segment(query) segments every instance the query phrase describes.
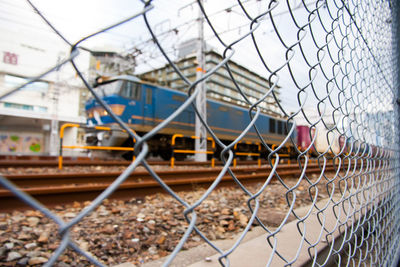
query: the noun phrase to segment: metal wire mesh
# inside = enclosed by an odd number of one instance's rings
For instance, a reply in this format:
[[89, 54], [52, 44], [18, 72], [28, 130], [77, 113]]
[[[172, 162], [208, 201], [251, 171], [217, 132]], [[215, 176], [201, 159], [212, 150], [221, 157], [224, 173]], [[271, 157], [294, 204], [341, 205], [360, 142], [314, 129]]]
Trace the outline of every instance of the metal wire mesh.
[[[218, 26], [201, 3], [197, 2], [208, 26], [223, 49], [223, 59], [215, 66], [194, 82], [188, 79], [169, 56], [151, 24], [149, 14], [158, 7], [150, 1], [136, 2], [144, 7], [142, 11], [102, 30], [91, 34], [72, 44], [28, 1], [35, 11], [71, 49], [69, 57], [46, 72], [30, 80], [36, 81], [66, 64], [71, 64], [88, 90], [121, 127], [135, 140], [136, 159], [113, 183], [72, 220], [65, 221], [11, 183], [5, 177], [0, 177], [0, 184], [35, 209], [39, 210], [58, 225], [61, 242], [45, 266], [52, 266], [66, 249], [71, 249], [82, 255], [95, 265], [104, 266], [101, 262], [86, 251], [82, 250], [70, 236], [71, 230], [115, 191], [140, 164], [144, 166], [157, 182], [184, 207], [184, 216], [189, 224], [180, 241], [163, 265], [169, 266], [181, 250], [191, 234], [196, 233], [219, 254], [219, 261], [222, 266], [230, 266], [229, 257], [239, 246], [255, 221], [262, 227], [267, 235], [265, 245], [271, 249], [265, 265], [270, 266], [274, 257], [280, 259], [281, 265], [294, 265], [301, 255], [301, 247], [306, 247], [312, 265], [326, 265], [332, 259], [339, 265], [349, 265], [370, 264], [376, 266], [396, 265], [399, 251], [399, 181], [398, 108], [397, 27], [397, 14], [396, 3], [389, 1], [300, 1], [269, 1], [264, 9], [257, 13], [251, 12], [247, 6], [247, 1], [238, 0], [238, 9], [247, 20], [247, 30], [237, 39], [228, 41], [217, 30]], [[176, 111], [146, 134], [139, 136], [122, 121], [97, 94], [75, 62], [75, 58], [84, 47], [85, 42], [99, 34], [134, 20], [143, 19], [156, 47], [177, 74], [186, 83], [188, 98]], [[202, 196], [191, 204], [184, 200], [163, 181], [145, 159], [149, 151], [147, 141], [155, 135], [194, 102], [199, 93], [198, 84], [216, 73], [221, 68], [226, 68], [236, 89], [248, 104], [251, 122], [234, 141], [226, 145], [217, 136], [205, 121], [201, 119], [209, 134], [222, 149], [220, 158], [224, 163], [222, 170]], [[244, 230], [229, 249], [223, 250], [206, 237], [197, 227], [198, 207], [210, 196], [227, 172], [247, 196], [247, 205], [252, 214]], [[252, 192], [240, 182], [231, 167], [234, 157], [233, 148], [252, 127], [256, 129], [261, 143], [269, 152], [267, 159], [273, 170], [265, 174], [265, 181], [256, 192]], [[260, 99], [253, 101], [247, 97], [230, 66], [230, 61], [237, 51], [237, 46], [250, 40], [247, 47], [263, 67], [264, 74], [271, 86]], [[268, 145], [269, 141], [256, 125], [260, 112], [259, 104], [272, 95], [287, 121], [288, 134], [281, 144], [274, 149]], [[275, 178], [285, 187], [286, 215], [278, 227], [272, 228], [266, 225], [259, 219], [261, 196]], [[316, 148], [316, 133], [308, 147], [300, 149], [293, 136], [298, 118], [302, 118], [312, 131], [322, 132], [327, 145], [324, 151], [317, 152], [316, 158], [321, 171], [317, 178], [305, 174], [311, 160], [310, 151]], [[297, 150], [297, 164], [302, 172], [293, 186], [287, 185], [277, 170], [280, 160], [281, 149], [289, 144]], [[294, 215], [300, 240], [296, 253], [288, 256], [281, 251], [279, 235], [290, 215]], [[292, 95], [298, 101], [291, 111], [281, 103], [277, 92], [282, 81], [289, 81], [296, 93]], [[295, 211], [298, 187], [305, 182], [312, 205], [302, 216]], [[282, 52], [276, 57], [274, 47], [257, 34], [267, 27]], [[309, 238], [306, 223], [313, 216], [318, 218], [319, 228], [317, 238]], [[329, 255], [322, 259], [318, 258], [318, 246], [324, 243]], [[287, 21], [278, 20], [282, 10], [288, 13]], [[327, 217], [333, 211], [334, 225], [328, 226]], [[289, 35], [280, 24], [287, 24], [292, 27]], [[325, 171], [329, 165], [334, 165], [335, 172]], [[22, 88], [22, 86], [2, 96], [3, 98]], [[326, 196], [324, 204], [320, 202], [322, 193]], [[337, 142], [340, 138], [342, 142], [337, 150]], [[317, 187], [324, 183], [325, 187]]]

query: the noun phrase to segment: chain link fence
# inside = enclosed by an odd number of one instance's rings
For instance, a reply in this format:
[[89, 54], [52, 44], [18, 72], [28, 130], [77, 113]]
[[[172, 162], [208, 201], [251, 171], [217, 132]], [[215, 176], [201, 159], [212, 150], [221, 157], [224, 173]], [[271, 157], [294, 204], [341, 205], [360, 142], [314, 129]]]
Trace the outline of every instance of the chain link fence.
[[[172, 264], [191, 234], [196, 234], [218, 254], [220, 266], [230, 266], [230, 255], [238, 248], [254, 224], [258, 224], [266, 233], [265, 246], [269, 254], [263, 265], [273, 266], [273, 260], [280, 259], [280, 265], [296, 265], [304, 247], [310, 264], [317, 266], [331, 264], [350, 265], [396, 266], [399, 253], [399, 131], [398, 124], [399, 48], [398, 9], [396, 1], [331, 0], [321, 1], [265, 1], [256, 12], [248, 7], [249, 1], [238, 0], [236, 9], [247, 21], [246, 30], [241, 29], [241, 36], [232, 41], [218, 30], [218, 22], [200, 1], [193, 3], [200, 8], [206, 25], [222, 50], [222, 60], [194, 82], [187, 78], [174, 62], [155, 31], [150, 18], [159, 3], [155, 1], [135, 1], [134, 5], [142, 5], [142, 10], [130, 17], [72, 43], [28, 0], [33, 9], [63, 41], [70, 46], [70, 56], [29, 82], [34, 82], [68, 64], [73, 66], [83, 83], [94, 97], [124, 130], [135, 140], [136, 158], [115, 181], [73, 219], [65, 221], [1, 176], [0, 184], [33, 208], [38, 210], [58, 225], [61, 242], [45, 266], [53, 266], [65, 250], [74, 250], [99, 267], [105, 264], [83, 249], [70, 237], [70, 233], [79, 222], [93, 211], [120, 186], [139, 165], [143, 165], [164, 190], [177, 200], [183, 208], [188, 225], [180, 241], [164, 263], [164, 267]], [[91, 51], [83, 44], [98, 35], [137, 20], [143, 20], [155, 46], [186, 85], [187, 99], [169, 117], [142, 136], [137, 135], [117, 116], [95, 91], [75, 61], [81, 50]], [[220, 158], [224, 163], [222, 170], [202, 196], [193, 203], [188, 202], [171, 189], [148, 163], [145, 156], [149, 153], [147, 141], [159, 132], [190, 105], [194, 104], [200, 92], [197, 85], [213, 75], [221, 68], [226, 68], [235, 87], [249, 107], [250, 124], [229, 145], [222, 142], [202, 117], [202, 123], [221, 150]], [[247, 196], [247, 206], [251, 213], [247, 225], [229, 249], [223, 250], [197, 228], [198, 208], [216, 188], [225, 174], [229, 174], [238, 186]], [[269, 153], [266, 159], [272, 170], [265, 174], [265, 182], [253, 193], [240, 182], [231, 166], [234, 159], [233, 148], [252, 128], [256, 129], [260, 142]], [[250, 60], [257, 60], [262, 67], [262, 74], [271, 84], [256, 101], [247, 97], [231, 68], [230, 61], [243, 50]], [[258, 106], [271, 96], [286, 119], [287, 135], [279, 146], [270, 147], [268, 137], [258, 130], [257, 121], [261, 111]], [[268, 227], [259, 217], [262, 202], [266, 199], [260, 197], [271, 185], [273, 178], [285, 188], [286, 214], [278, 227]], [[296, 163], [302, 172], [292, 187], [279, 175], [280, 155], [284, 146], [296, 148]], [[294, 216], [295, 225], [300, 242], [295, 253], [288, 256], [278, 244], [282, 241], [280, 235], [290, 216]], [[295, 209], [300, 183], [305, 183], [311, 205], [302, 214]], [[300, 148], [293, 135], [298, 124], [308, 125], [311, 144]], [[316, 160], [321, 171], [316, 177], [305, 174], [312, 160]], [[290, 106], [282, 104], [280, 97], [290, 90], [289, 96], [294, 100]], [[317, 150], [317, 135], [322, 135], [327, 145], [324, 150]], [[305, 223], [317, 217], [317, 228], [307, 228]], [[2, 95], [1, 99], [19, 90], [22, 86]], [[309, 236], [309, 232], [317, 229], [317, 238]], [[319, 253], [321, 244], [325, 247], [325, 256]], [[269, 38], [263, 38], [261, 33], [266, 31]], [[330, 166], [334, 166], [334, 171], [324, 171]], [[317, 154], [311, 158], [312, 151]]]

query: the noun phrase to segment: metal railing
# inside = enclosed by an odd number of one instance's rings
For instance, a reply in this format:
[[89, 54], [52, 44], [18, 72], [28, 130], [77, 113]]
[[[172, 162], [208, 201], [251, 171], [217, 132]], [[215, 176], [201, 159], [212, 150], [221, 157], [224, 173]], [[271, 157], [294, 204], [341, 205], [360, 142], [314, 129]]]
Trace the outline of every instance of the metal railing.
[[[57, 225], [60, 242], [45, 265], [52, 266], [66, 250], [72, 250], [97, 266], [103, 266], [104, 262], [79, 246], [70, 233], [82, 220], [93, 212], [141, 165], [146, 169], [166, 192], [174, 198], [183, 210], [182, 215], [186, 221], [184, 232], [164, 262], [164, 267], [172, 264], [192, 234], [211, 247], [218, 256], [220, 265], [229, 267], [233, 252], [240, 250], [244, 238], [256, 224], [265, 232], [265, 255], [259, 261], [268, 266], [294, 266], [305, 254], [310, 265], [323, 266], [333, 262], [339, 265], [396, 266], [400, 253], [400, 236], [399, 123], [400, 49], [399, 7], [398, 1], [337, 0], [311, 1], [238, 1], [217, 12], [200, 0], [195, 2], [212, 39], [221, 51], [221, 59], [198, 80], [189, 80], [175, 62], [174, 53], [170, 53], [176, 42], [168, 43], [153, 21], [156, 17], [167, 16], [166, 6], [152, 1], [136, 1], [135, 6], [141, 10], [105, 28], [83, 37], [76, 43], [71, 42], [28, 0], [33, 9], [45, 22], [70, 48], [69, 56], [47, 71], [29, 81], [37, 81], [70, 63], [89, 91], [105, 110], [135, 141], [136, 158], [117, 179], [85, 208], [67, 222], [1, 176], [0, 184]], [[138, 29], [146, 29], [152, 40], [137, 48], [151, 47], [149, 55], [142, 62], [152, 58], [156, 50], [186, 86], [187, 99], [163, 121], [142, 135], [135, 133], [117, 116], [95, 91], [76, 62], [80, 51], [90, 51], [84, 44], [103, 33], [123, 25], [144, 20], [143, 27], [134, 26], [136, 37], [142, 34]], [[169, 187], [146, 160], [150, 148], [146, 142], [168, 125], [189, 106], [194, 103], [200, 92], [196, 85], [216, 74], [220, 70], [225, 70], [234, 90], [249, 107], [249, 123], [233, 141], [224, 143], [206, 122], [205, 118], [200, 118], [208, 133], [222, 152], [219, 156], [224, 165], [212, 184], [193, 202], [188, 202]], [[207, 200], [227, 173], [232, 177], [237, 186], [247, 197], [242, 203], [249, 215], [243, 228], [230, 247], [223, 249], [214, 240], [207, 237], [198, 226], [199, 206]], [[233, 149], [251, 129], [255, 129], [260, 143], [268, 153], [266, 159], [271, 168], [265, 175], [265, 181], [253, 192], [238, 180], [231, 166], [234, 159]], [[314, 138], [305, 150], [298, 150], [293, 134], [300, 122], [312, 129], [321, 129], [327, 147], [317, 154], [317, 162], [321, 172], [316, 176], [310, 176], [305, 172], [310, 165], [309, 151], [318, 144]], [[269, 147], [271, 135], [260, 131], [257, 123], [262, 105], [271, 105], [271, 101], [286, 120], [287, 134], [277, 147]], [[241, 54], [245, 54], [240, 60], [251, 66], [258, 64], [269, 85], [256, 99], [245, 91], [240, 77], [232, 69], [232, 61]], [[288, 145], [295, 149], [296, 159], [301, 174], [291, 183], [279, 176], [280, 149]], [[273, 210], [267, 205], [275, 184], [280, 184], [281, 208], [284, 215], [277, 226], [268, 225], [261, 216]], [[289, 255], [279, 244], [296, 237], [299, 241]], [[246, 22], [233, 28], [238, 35], [225, 35], [232, 30], [231, 25], [223, 29], [226, 21]], [[301, 212], [295, 208], [300, 198], [307, 198], [309, 207]], [[284, 226], [293, 224], [296, 231], [285, 239]], [[347, 150], [337, 148], [333, 139], [345, 139]], [[21, 89], [22, 85], [0, 96], [0, 100]], [[313, 228], [306, 227], [308, 221], [315, 219]], [[329, 163], [335, 168], [334, 172], [326, 172]], [[235, 16], [241, 19], [226, 20], [224, 16]], [[322, 244], [326, 252], [325, 257], [319, 252]], [[334, 157], [330, 162], [329, 151]], [[290, 216], [295, 220], [288, 224]], [[179, 29], [170, 33], [179, 34]], [[317, 236], [309, 236], [317, 231]], [[284, 104], [285, 97], [289, 104]]]
[[[260, 168], [261, 164], [261, 144], [259, 143], [256, 144], [257, 148], [257, 152], [241, 152], [238, 148], [238, 144], [242, 143], [239, 141], [240, 142], [236, 143], [233, 149], [234, 153], [233, 167], [236, 167], [237, 165], [238, 156], [244, 156], [248, 157], [255, 156], [257, 157], [257, 164]], [[246, 142], [246, 144], [250, 145], [253, 143], [249, 142]]]
[[[79, 124], [65, 123], [67, 124], [63, 124], [60, 128], [60, 143], [58, 161], [58, 168], [61, 170], [63, 167], [63, 149], [75, 149], [96, 150], [103, 150], [110, 151], [114, 150], [119, 151], [134, 151], [134, 147], [119, 147], [99, 146], [92, 146], [70, 145], [63, 145], [64, 133], [66, 128], [70, 127], [81, 128], [96, 130], [101, 131], [111, 131], [116, 130], [109, 127], [101, 126], [91, 126], [93, 127], [84, 126]], [[135, 160], [135, 156], [133, 156], [133, 161]]]
[[[170, 167], [174, 169], [175, 163], [175, 155], [176, 153], [187, 154], [193, 154], [200, 153], [210, 155], [212, 155], [211, 162], [211, 167], [215, 167], [215, 156], [214, 158], [215, 152], [215, 143], [213, 139], [211, 138], [207, 138], [207, 140], [211, 141], [211, 151], [205, 150], [207, 151], [202, 151], [191, 149], [176, 149], [176, 138], [182, 138], [186, 137], [182, 134], [174, 134], [171, 139], [172, 153], [170, 161]], [[195, 140], [199, 138], [198, 136], [190, 136], [189, 138]]]

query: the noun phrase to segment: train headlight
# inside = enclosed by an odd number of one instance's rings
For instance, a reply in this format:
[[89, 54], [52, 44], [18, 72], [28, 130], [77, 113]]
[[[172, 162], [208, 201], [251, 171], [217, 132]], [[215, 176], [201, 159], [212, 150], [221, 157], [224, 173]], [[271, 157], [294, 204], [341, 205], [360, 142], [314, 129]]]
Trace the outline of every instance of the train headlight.
[[89, 118], [93, 118], [94, 117], [93, 110], [93, 109], [89, 110], [87, 112], [87, 117]]
[[[100, 107], [95, 107], [97, 108], [90, 109], [88, 112], [88, 116], [89, 118], [93, 118], [94, 116], [94, 112], [96, 112], [101, 116], [107, 116], [109, 115], [107, 111], [104, 108]], [[125, 105], [117, 104], [113, 104], [109, 106], [111, 107], [110, 108], [113, 113], [118, 116], [122, 115], [125, 109]]]
[[88, 110], [87, 114], [90, 119], [95, 117], [95, 113], [97, 114], [96, 116], [104, 116], [104, 113], [102, 112], [106, 111], [102, 108], [98, 107], [94, 108], [91, 108], [93, 109]]

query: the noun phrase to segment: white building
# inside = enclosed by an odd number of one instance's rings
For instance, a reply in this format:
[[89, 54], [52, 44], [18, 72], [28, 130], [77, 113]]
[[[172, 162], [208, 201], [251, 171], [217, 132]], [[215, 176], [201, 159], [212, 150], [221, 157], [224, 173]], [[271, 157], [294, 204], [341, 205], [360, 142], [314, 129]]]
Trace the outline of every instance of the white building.
[[[44, 77], [40, 81], [29, 85], [15, 93], [0, 100], [0, 154], [14, 155], [18, 154], [25, 155], [57, 155], [59, 148], [59, 126], [67, 122], [78, 123], [85, 123], [82, 101], [86, 92], [70, 63]], [[55, 66], [69, 55], [69, 47], [55, 34], [42, 28], [29, 27], [29, 23], [14, 24], [2, 23], [0, 29], [0, 96], [12, 89], [24, 83], [30, 78], [35, 77]], [[64, 144], [76, 144], [80, 142], [76, 128], [70, 128], [65, 132]], [[81, 53], [76, 60], [84, 71], [88, 71], [89, 57], [86, 53]]]

